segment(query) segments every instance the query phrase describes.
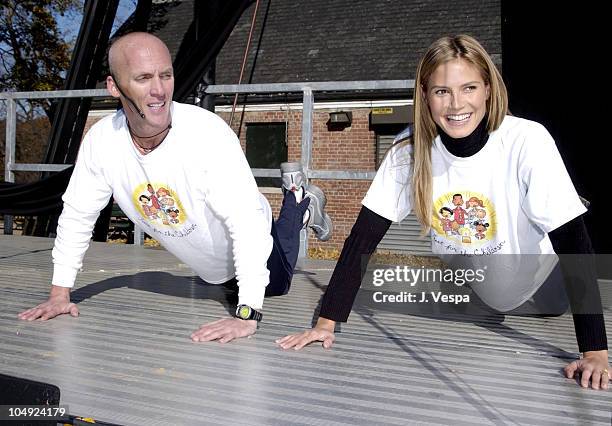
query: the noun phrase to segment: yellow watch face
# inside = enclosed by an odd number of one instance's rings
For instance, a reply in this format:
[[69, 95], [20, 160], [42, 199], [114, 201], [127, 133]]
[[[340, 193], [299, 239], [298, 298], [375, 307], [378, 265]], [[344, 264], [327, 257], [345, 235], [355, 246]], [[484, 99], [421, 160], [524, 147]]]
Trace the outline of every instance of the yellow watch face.
[[240, 308], [239, 313], [239, 317], [243, 318], [244, 319], [248, 318], [250, 314], [250, 309], [248, 306], [244, 306]]

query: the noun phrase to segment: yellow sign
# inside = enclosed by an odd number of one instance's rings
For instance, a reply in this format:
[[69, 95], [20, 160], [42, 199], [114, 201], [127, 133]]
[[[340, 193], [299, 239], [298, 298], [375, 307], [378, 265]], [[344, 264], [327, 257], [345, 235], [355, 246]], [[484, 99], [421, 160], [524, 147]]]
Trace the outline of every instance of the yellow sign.
[[393, 114], [393, 108], [391, 107], [379, 107], [377, 108], [373, 108], [372, 110], [372, 114], [376, 115], [380, 115]]

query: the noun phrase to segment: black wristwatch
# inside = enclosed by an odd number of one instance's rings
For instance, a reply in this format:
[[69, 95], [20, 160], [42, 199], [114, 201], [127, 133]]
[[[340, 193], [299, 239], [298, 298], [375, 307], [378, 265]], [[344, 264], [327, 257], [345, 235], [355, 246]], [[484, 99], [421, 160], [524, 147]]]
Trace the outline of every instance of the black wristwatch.
[[244, 320], [250, 320], [261, 321], [263, 316], [261, 313], [247, 305], [241, 304], [243, 305], [238, 305], [235, 313], [235, 317]]

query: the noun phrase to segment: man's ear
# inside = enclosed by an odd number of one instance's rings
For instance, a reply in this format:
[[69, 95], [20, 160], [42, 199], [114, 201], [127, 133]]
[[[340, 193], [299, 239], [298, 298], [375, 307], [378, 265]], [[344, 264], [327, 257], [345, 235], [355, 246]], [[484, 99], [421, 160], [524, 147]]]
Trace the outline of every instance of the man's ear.
[[113, 97], [118, 98], [120, 97], [120, 93], [118, 89], [112, 76], [108, 75], [106, 79], [106, 86], [107, 90]]

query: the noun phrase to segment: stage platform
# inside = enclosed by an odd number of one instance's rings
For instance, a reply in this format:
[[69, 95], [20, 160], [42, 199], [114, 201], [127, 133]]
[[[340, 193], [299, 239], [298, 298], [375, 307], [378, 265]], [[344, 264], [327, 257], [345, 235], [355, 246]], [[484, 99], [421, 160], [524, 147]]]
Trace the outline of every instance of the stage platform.
[[[274, 339], [308, 328], [333, 270], [334, 262], [308, 260], [299, 263], [290, 294], [265, 300], [264, 320], [255, 336], [225, 344], [192, 342], [188, 335], [200, 325], [227, 315], [236, 300], [225, 287], [204, 284], [182, 263], [162, 249], [100, 243], [92, 243], [73, 294], [81, 313], [79, 318], [64, 316], [45, 322], [18, 321], [17, 313], [46, 299], [50, 284], [52, 239], [4, 235], [0, 237], [0, 373], [52, 383], [61, 388], [61, 404], [68, 404], [71, 414], [124, 425], [406, 425], [417, 424], [470, 425], [482, 424], [511, 425], [611, 425], [612, 392], [581, 389], [573, 379], [563, 378], [562, 367], [578, 354], [570, 315], [554, 318], [447, 315], [405, 313], [397, 304], [376, 306], [368, 302], [375, 288], [363, 288], [348, 323], [341, 325], [334, 348], [325, 351], [318, 343], [296, 352], [280, 350]], [[601, 281], [609, 340], [612, 327], [612, 282]]]

